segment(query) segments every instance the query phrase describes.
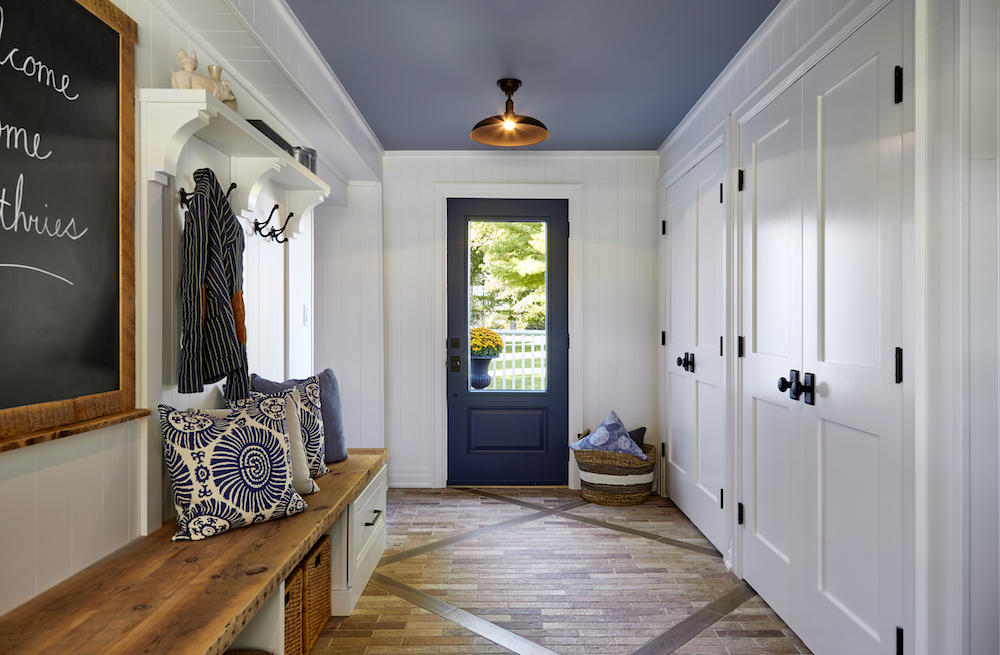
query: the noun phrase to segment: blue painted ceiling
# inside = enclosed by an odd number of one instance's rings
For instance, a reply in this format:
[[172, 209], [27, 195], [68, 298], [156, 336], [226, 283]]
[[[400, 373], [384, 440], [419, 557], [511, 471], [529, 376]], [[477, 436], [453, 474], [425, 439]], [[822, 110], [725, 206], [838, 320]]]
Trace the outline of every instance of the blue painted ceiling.
[[495, 84], [499, 78], [514, 77], [524, 84], [513, 96], [516, 112], [544, 122], [552, 137], [526, 150], [656, 150], [777, 4], [777, 0], [286, 0], [387, 150], [496, 150], [473, 141], [468, 134], [478, 120], [503, 112], [505, 96]]

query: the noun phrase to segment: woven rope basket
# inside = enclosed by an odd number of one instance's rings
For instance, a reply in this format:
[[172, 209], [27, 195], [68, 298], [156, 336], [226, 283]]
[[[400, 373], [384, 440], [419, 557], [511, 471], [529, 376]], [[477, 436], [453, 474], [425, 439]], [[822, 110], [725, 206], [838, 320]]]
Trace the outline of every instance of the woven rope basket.
[[302, 615], [303, 611], [304, 577], [302, 569], [297, 567], [285, 582], [285, 606], [284, 610], [285, 630], [285, 655], [301, 655], [303, 651], [303, 626]]
[[323, 629], [329, 621], [331, 616], [331, 541], [329, 535], [324, 535], [303, 560], [301, 566], [304, 572], [304, 605], [303, 653], [311, 652]]
[[[656, 460], [655, 445], [643, 445], [642, 450], [650, 459], [645, 462], [637, 456], [630, 454], [595, 450], [573, 450], [581, 473], [582, 497], [589, 502], [611, 506], [623, 506], [639, 504], [645, 501], [651, 492]], [[583, 436], [590, 434], [588, 429]]]

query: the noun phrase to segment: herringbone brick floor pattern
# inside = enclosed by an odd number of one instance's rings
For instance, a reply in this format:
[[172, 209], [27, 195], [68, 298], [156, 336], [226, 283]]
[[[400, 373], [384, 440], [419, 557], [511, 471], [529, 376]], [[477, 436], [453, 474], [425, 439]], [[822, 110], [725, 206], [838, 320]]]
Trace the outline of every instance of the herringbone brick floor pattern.
[[714, 547], [668, 499], [653, 496], [637, 507], [607, 507], [584, 502], [578, 492], [563, 488], [501, 488], [389, 491], [387, 517], [387, 551], [352, 616], [331, 619], [311, 655], [472, 655], [515, 652], [519, 655], [668, 655], [808, 655], [808, 649], [751, 588], [727, 571]]

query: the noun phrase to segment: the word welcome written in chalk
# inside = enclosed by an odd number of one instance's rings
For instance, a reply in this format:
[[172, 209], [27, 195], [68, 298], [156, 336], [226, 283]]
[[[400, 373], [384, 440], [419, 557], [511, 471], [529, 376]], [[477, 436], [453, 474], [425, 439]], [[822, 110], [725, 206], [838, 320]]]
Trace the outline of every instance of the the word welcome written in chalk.
[[[30, 78], [35, 78], [38, 83], [43, 83], [61, 94], [68, 100], [72, 101], [78, 98], [80, 94], [69, 95], [67, 91], [70, 85], [70, 75], [63, 74], [58, 83], [56, 81], [56, 73], [47, 65], [30, 54], [24, 57], [18, 66], [16, 57], [20, 49], [16, 47], [10, 50], [0, 62], [0, 66], [8, 66]], [[0, 40], [2, 40], [4, 25], [4, 10], [0, 5]]]

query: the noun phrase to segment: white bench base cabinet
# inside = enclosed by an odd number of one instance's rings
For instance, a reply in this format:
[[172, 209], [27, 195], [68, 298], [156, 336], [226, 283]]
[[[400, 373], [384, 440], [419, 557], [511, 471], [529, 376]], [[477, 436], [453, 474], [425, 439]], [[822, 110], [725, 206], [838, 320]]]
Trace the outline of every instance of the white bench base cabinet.
[[[327, 533], [331, 538], [331, 616], [346, 616], [351, 614], [385, 550], [386, 544], [385, 516], [387, 487], [387, 469], [384, 464], [338, 517]], [[277, 655], [285, 655], [284, 608], [285, 584], [283, 580], [277, 593], [266, 601], [256, 615], [240, 633], [229, 647], [267, 650]]]
[[351, 614], [386, 549], [386, 518], [387, 470], [384, 465], [351, 503], [348, 509], [341, 514], [327, 533], [331, 536], [332, 547], [331, 562], [331, 611], [333, 616], [346, 616]]

